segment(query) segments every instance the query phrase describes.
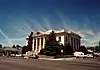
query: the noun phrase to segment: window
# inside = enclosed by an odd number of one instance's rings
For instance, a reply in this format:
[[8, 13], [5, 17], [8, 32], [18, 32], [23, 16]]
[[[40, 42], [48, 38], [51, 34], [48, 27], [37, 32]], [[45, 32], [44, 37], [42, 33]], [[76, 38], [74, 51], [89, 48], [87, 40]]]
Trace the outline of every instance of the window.
[[37, 38], [37, 50], [39, 50], [39, 48], [40, 38]]
[[66, 39], [66, 43], [67, 41], [67, 35], [65, 39]]
[[59, 41], [61, 42], [61, 37], [59, 37]]

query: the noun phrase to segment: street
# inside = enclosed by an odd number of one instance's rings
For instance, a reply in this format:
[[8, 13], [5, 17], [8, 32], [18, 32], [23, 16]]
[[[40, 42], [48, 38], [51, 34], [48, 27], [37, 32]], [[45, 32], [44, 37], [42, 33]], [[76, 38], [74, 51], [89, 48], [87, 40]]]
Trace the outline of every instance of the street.
[[80, 59], [66, 60], [49, 60], [35, 59], [26, 59], [22, 58], [8, 57], [0, 57], [0, 70], [100, 70], [100, 61], [99, 63], [100, 59], [100, 58], [94, 58]]

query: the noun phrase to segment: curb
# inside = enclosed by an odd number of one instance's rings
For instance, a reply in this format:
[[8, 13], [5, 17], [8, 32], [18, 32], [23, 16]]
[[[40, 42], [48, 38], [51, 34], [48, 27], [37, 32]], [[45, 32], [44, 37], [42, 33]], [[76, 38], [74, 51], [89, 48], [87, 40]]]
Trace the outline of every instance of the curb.
[[47, 58], [38, 58], [41, 60], [73, 60], [77, 58], [59, 58], [55, 59]]

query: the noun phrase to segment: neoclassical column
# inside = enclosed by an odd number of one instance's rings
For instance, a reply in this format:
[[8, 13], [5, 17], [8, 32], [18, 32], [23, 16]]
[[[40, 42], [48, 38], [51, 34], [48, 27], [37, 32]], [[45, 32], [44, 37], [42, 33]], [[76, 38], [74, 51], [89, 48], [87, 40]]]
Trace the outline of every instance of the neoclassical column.
[[72, 44], [71, 41], [71, 37], [69, 37], [68, 39], [69, 41], [70, 46]]
[[78, 44], [78, 38], [77, 41], [77, 52], [78, 50], [79, 44], [78, 46], [79, 42]]
[[78, 51], [80, 47], [80, 39], [78, 39]]
[[36, 45], [35, 48], [36, 46], [35, 52], [37, 52], [37, 37], [36, 40]]
[[43, 37], [43, 49], [45, 45], [45, 37]]
[[77, 49], [79, 52], [79, 39], [77, 39]]
[[34, 40], [33, 38], [32, 50], [33, 52], [34, 50]]
[[75, 39], [75, 47], [77, 52], [77, 47], [78, 47], [77, 43], [77, 39]]
[[73, 37], [71, 37], [71, 45], [73, 49], [74, 52], [73, 41]]
[[40, 43], [39, 45], [40, 41], [40, 38], [37, 38], [37, 52], [39, 52], [39, 47]]
[[43, 37], [41, 37], [41, 50], [43, 47]]
[[74, 38], [74, 48], [76, 52], [76, 38]]
[[79, 43], [79, 39], [77, 39], [78, 44], [77, 42], [78, 47], [77, 48], [79, 52], [79, 45], [80, 47]]
[[76, 38], [74, 38], [74, 48], [76, 52]]
[[39, 53], [41, 49], [41, 38], [39, 38]]
[[75, 38], [72, 38], [73, 42], [73, 50], [75, 51], [74, 39]]

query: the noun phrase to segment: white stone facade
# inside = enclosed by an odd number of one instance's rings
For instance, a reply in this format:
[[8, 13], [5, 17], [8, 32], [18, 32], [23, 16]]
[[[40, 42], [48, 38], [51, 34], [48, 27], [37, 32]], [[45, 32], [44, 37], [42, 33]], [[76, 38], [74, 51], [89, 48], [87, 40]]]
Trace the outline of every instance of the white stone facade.
[[63, 44], [65, 47], [68, 42], [71, 46], [72, 46], [74, 51], [78, 51], [80, 46], [80, 41], [81, 37], [77, 34], [70, 31], [67, 31], [63, 29], [61, 30], [49, 30], [44, 32], [38, 32], [34, 35], [36, 36], [33, 36], [33, 45], [32, 50], [39, 53], [42, 48], [44, 48], [45, 44], [45, 40], [47, 35], [48, 35], [53, 31], [54, 31], [54, 32], [56, 36], [56, 40], [58, 41], [59, 40], [61, 44]]

